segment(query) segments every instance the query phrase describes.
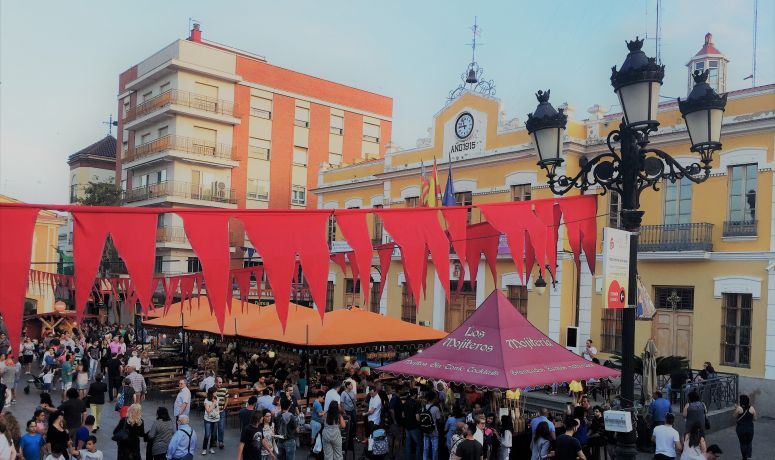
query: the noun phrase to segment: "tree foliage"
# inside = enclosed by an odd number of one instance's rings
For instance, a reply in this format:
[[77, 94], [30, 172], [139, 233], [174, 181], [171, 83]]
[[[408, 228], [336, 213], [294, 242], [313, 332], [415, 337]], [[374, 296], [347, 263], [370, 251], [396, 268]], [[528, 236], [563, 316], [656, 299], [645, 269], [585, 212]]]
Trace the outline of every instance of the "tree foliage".
[[113, 181], [101, 182], [96, 182], [90, 181], [84, 189], [83, 195], [76, 200], [78, 204], [90, 206], [120, 206], [122, 198], [122, 192], [120, 188], [116, 186]]

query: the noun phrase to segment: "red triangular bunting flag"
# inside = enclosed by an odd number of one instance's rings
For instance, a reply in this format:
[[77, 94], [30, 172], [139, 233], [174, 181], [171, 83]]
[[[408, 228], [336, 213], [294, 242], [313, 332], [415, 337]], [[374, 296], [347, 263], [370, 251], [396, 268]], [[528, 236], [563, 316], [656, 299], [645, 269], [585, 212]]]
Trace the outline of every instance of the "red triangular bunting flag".
[[392, 255], [394, 251], [395, 243], [386, 243], [377, 248], [380, 264], [380, 273], [381, 279], [379, 295], [381, 299], [386, 285], [388, 281], [388, 273], [391, 265]]
[[437, 275], [444, 288], [448, 300], [450, 295], [449, 276], [449, 241], [440, 226], [437, 209], [400, 209], [398, 210], [383, 210], [377, 211], [383, 221], [385, 228], [399, 246], [404, 260], [404, 271], [408, 282], [418, 306], [422, 287], [423, 264], [427, 262], [426, 245], [430, 250]]
[[[226, 313], [231, 307], [231, 281], [229, 272], [230, 266], [229, 233], [229, 214], [223, 214], [186, 212], [180, 214], [183, 220], [184, 227], [187, 237], [198, 257], [202, 267], [202, 276], [206, 281], [209, 304], [215, 315], [220, 331], [223, 332]], [[200, 294], [203, 286], [199, 283]]]
[[462, 282], [465, 278], [467, 235], [467, 217], [468, 209], [464, 207], [443, 207], [442, 213], [447, 223], [447, 228], [450, 236], [450, 240], [461, 265], [461, 273], [458, 284], [462, 286]]
[[264, 263], [264, 267], [273, 290], [279, 318], [284, 331], [287, 324], [288, 307], [290, 299], [290, 284], [293, 278], [293, 270], [298, 252], [312, 296], [322, 320], [325, 311], [328, 271], [328, 246], [326, 240], [326, 231], [330, 213], [324, 212], [310, 212], [304, 213], [278, 212], [271, 213], [240, 214], [239, 218], [244, 224], [250, 240], [261, 256]]
[[469, 268], [469, 277], [471, 285], [471, 289], [475, 291], [479, 263], [481, 259], [481, 254], [484, 253], [486, 263], [488, 264], [495, 285], [497, 286], [497, 257], [500, 237], [500, 233], [488, 223], [483, 223], [471, 225], [467, 227], [467, 252], [466, 257]]
[[0, 274], [2, 285], [0, 292], [0, 304], [11, 344], [10, 349], [12, 353], [19, 348], [21, 338], [25, 296], [28, 286], [28, 279], [31, 259], [33, 235], [39, 208], [8, 208], [2, 207], [0, 212]]
[[569, 244], [574, 255], [575, 260], [578, 268], [580, 261], [580, 255], [582, 247], [591, 273], [595, 273], [597, 230], [596, 222], [597, 200], [597, 195], [585, 195], [559, 200], [559, 202]]
[[373, 251], [371, 240], [368, 229], [367, 218], [368, 214], [360, 211], [348, 211], [345, 210], [336, 212], [336, 222], [354, 253], [354, 257], [351, 257], [352, 252], [347, 254], [351, 261], [355, 260], [359, 270], [359, 275], [353, 274], [353, 279], [355, 284], [360, 278], [360, 288], [363, 295], [363, 306], [369, 305], [370, 289], [371, 278], [370, 273]]
[[126, 266], [134, 287], [136, 299], [140, 301], [143, 311], [147, 311], [152, 295], [152, 282], [155, 256], [157, 214], [145, 212], [102, 213], [76, 211], [72, 213], [74, 224], [74, 248], [76, 304], [76, 311], [80, 322], [84, 311], [89, 293], [93, 286], [105, 244], [106, 237], [110, 234], [114, 244]]

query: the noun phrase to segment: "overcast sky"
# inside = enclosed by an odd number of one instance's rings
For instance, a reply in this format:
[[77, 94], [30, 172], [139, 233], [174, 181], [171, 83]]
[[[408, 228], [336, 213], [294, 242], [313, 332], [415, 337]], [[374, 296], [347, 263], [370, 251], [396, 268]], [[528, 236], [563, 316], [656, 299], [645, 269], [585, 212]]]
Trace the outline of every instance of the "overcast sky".
[[[455, 88], [470, 58], [470, 27], [476, 15], [482, 30], [477, 58], [487, 78], [495, 80], [497, 93], [509, 118], [517, 116], [523, 121], [536, 104], [533, 92], [551, 87], [554, 105], [567, 101], [575, 108], [574, 118], [587, 118], [586, 109], [596, 103], [609, 107], [617, 102], [609, 83], [611, 65], [620, 65], [626, 53], [624, 40], [655, 33], [656, 0], [564, 1], [336, 1], [146, 1], [116, 2], [100, 1], [0, 2], [0, 193], [37, 203], [63, 203], [67, 201], [68, 177], [67, 156], [105, 136], [107, 115], [117, 113], [118, 74], [177, 39], [188, 37], [189, 17], [201, 21], [204, 38], [266, 56], [270, 63], [393, 97], [393, 141], [406, 149], [414, 146], [417, 138], [424, 136], [434, 114], [443, 107], [449, 91]], [[686, 61], [701, 48], [706, 31], [713, 32], [715, 45], [730, 58], [728, 90], [749, 87], [752, 64], [753, 0], [729, 0], [721, 2], [664, 0], [663, 4], [662, 61], [667, 67], [663, 96], [686, 96]], [[759, 1], [759, 38], [757, 84], [775, 83], [775, 1]], [[654, 41], [647, 41], [646, 54], [654, 55]]]

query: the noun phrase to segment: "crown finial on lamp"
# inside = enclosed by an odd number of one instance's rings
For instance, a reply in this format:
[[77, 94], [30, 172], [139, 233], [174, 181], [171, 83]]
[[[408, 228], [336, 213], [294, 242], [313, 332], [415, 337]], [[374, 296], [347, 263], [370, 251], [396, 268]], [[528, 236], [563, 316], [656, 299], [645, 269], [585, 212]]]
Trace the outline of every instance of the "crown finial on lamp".
[[644, 43], [644, 40], [639, 39], [638, 35], [634, 40], [630, 41], [625, 41], [626, 44], [629, 51], [632, 52], [640, 51], [641, 50]]

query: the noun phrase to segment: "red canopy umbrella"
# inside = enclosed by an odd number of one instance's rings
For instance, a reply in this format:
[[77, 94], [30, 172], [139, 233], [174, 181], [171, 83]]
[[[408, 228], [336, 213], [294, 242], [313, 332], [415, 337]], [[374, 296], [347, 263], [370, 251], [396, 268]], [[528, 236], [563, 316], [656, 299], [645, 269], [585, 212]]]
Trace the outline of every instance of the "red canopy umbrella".
[[618, 371], [588, 361], [551, 340], [525, 319], [502, 293], [496, 289], [465, 322], [447, 336], [432, 346], [407, 359], [378, 368], [379, 372], [416, 376], [434, 379], [440, 379], [482, 387], [525, 390], [550, 384], [577, 380], [619, 376]]

